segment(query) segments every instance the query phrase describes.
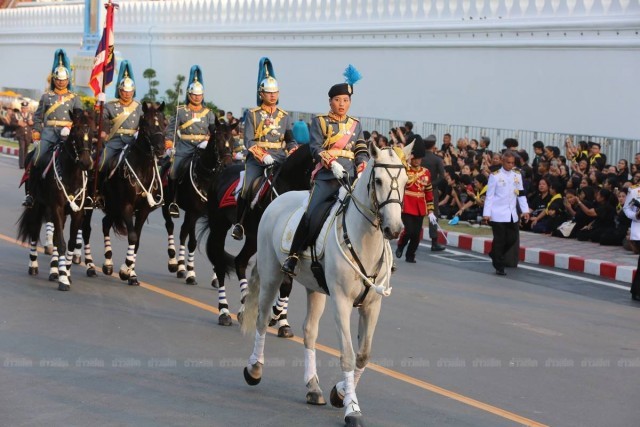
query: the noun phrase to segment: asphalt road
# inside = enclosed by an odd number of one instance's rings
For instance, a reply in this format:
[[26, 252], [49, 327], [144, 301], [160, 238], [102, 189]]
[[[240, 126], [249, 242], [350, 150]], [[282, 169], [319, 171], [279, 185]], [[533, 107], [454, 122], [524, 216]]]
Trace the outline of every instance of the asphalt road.
[[[166, 271], [166, 237], [160, 212], [153, 213], [143, 233], [136, 270], [143, 285], [129, 288], [115, 276], [87, 279], [82, 266], [73, 266], [71, 292], [59, 292], [55, 283], [47, 281], [48, 258], [40, 255], [40, 276], [27, 276], [28, 251], [15, 243], [16, 225], [23, 193], [15, 187], [20, 175], [14, 158], [0, 158], [0, 250], [2, 254], [0, 296], [0, 426], [267, 426], [342, 425], [343, 410], [306, 405], [303, 378], [303, 349], [299, 338], [305, 307], [304, 290], [295, 286], [290, 305], [290, 319], [298, 338], [289, 341], [268, 335], [263, 382], [257, 387], [246, 386], [241, 373], [252, 348], [252, 337], [242, 336], [237, 325], [226, 327], [217, 326], [217, 292], [208, 285], [211, 270], [203, 252], [196, 255], [199, 286], [187, 286]], [[529, 269], [508, 270], [508, 277], [496, 277], [488, 260], [454, 250], [435, 255], [421, 247], [416, 265], [399, 261], [392, 295], [385, 300], [374, 340], [373, 366], [364, 373], [357, 392], [368, 426], [453, 426], [486, 427], [527, 425], [580, 426], [636, 426], [640, 417], [637, 401], [640, 373], [640, 307], [631, 303], [628, 291], [604, 286], [614, 283]], [[329, 304], [321, 325], [317, 368], [325, 396], [340, 377], [334, 321]], [[97, 264], [102, 264], [102, 239], [97, 226], [91, 243]], [[240, 295], [235, 277], [228, 282], [228, 298], [235, 311]], [[126, 241], [114, 238], [115, 267], [124, 261]], [[239, 250], [237, 243], [227, 239], [231, 252]]]

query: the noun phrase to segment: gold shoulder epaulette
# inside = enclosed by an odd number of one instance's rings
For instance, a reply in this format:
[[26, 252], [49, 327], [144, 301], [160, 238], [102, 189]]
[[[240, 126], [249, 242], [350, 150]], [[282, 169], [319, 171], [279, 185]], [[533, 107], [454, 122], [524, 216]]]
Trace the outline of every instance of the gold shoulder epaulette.
[[328, 117], [328, 114], [318, 114], [314, 116], [318, 118], [323, 117]]
[[349, 116], [347, 117], [357, 122], [359, 122], [359, 119], [351, 116]]
[[520, 173], [521, 171], [521, 169], [514, 167], [512, 170], [517, 173]]
[[494, 175], [495, 175], [499, 174], [500, 170], [499, 169], [497, 170], [491, 173]]
[[286, 111], [278, 107], [278, 108], [284, 115], [288, 115], [289, 113]]
[[635, 184], [637, 185], [633, 185], [629, 188], [635, 189], [636, 188], [640, 188], [640, 184]]
[[250, 109], [250, 112], [253, 112], [251, 113], [259, 111], [262, 108], [259, 106], [257, 107], [256, 107], [252, 109]]

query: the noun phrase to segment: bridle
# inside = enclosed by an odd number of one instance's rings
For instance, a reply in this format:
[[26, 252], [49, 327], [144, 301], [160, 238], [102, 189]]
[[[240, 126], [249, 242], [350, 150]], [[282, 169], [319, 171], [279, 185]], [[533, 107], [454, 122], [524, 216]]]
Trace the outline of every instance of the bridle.
[[[67, 140], [74, 151], [71, 153], [67, 143], [63, 145], [64, 149], [76, 165], [80, 159], [80, 155], [85, 152], [91, 152], [92, 130], [90, 124], [74, 125], [72, 126], [73, 133]], [[82, 127], [81, 143], [79, 137], [78, 126]], [[81, 148], [77, 148], [79, 144]]]

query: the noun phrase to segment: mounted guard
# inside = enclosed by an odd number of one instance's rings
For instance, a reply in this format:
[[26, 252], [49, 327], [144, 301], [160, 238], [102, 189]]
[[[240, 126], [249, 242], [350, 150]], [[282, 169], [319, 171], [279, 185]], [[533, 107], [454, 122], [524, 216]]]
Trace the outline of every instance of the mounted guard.
[[43, 172], [52, 159], [51, 154], [56, 146], [68, 137], [73, 121], [71, 115], [75, 112], [79, 114], [83, 111], [80, 99], [75, 93], [71, 92], [72, 88], [70, 81], [71, 73], [70, 62], [64, 49], [58, 49], [55, 53], [50, 79], [50, 89], [41, 96], [35, 115], [32, 135], [34, 143], [38, 143], [33, 155], [33, 163], [29, 175], [27, 187], [27, 194], [23, 206], [32, 208], [34, 201], [32, 195], [36, 186], [38, 178]]
[[243, 222], [246, 215], [247, 208], [253, 208], [255, 198], [260, 196], [256, 192], [258, 184], [257, 180], [265, 174], [265, 169], [276, 164], [281, 165], [297, 145], [293, 138], [291, 118], [287, 112], [277, 106], [279, 99], [279, 88], [271, 61], [266, 57], [262, 57], [259, 63], [257, 94], [257, 108], [252, 109], [247, 113], [244, 130], [244, 145], [248, 151], [245, 166], [244, 182], [241, 194], [238, 199], [237, 220], [231, 234], [234, 239], [241, 240], [244, 236]]
[[170, 215], [175, 218], [180, 217], [179, 208], [176, 202], [176, 186], [184, 175], [188, 162], [196, 152], [196, 148], [205, 146], [215, 130], [216, 122], [216, 117], [213, 111], [204, 106], [204, 89], [202, 72], [198, 64], [191, 67], [186, 96], [185, 105], [178, 107], [175, 116], [171, 118], [165, 134], [166, 146], [176, 147], [173, 156], [173, 164], [171, 168], [167, 189], [166, 200], [170, 201], [169, 210]]
[[140, 119], [142, 115], [142, 108], [140, 103], [134, 99], [136, 94], [134, 76], [131, 64], [125, 59], [120, 65], [117, 87], [116, 99], [107, 103], [104, 108], [102, 118], [103, 122], [101, 138], [106, 142], [100, 161], [100, 170], [98, 186], [99, 192], [96, 196], [96, 208], [103, 208], [103, 199], [101, 195], [104, 191], [103, 187], [106, 181], [121, 162], [123, 157], [122, 152], [136, 141]]

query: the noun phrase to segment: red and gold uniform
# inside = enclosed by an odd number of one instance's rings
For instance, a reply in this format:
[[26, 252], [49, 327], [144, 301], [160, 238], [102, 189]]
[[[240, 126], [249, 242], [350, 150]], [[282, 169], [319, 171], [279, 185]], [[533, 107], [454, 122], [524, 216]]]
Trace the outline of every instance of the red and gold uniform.
[[405, 246], [407, 246], [406, 259], [409, 262], [415, 262], [415, 254], [422, 236], [424, 217], [434, 210], [432, 182], [430, 173], [428, 169], [419, 165], [418, 167], [409, 167], [407, 170], [408, 180], [405, 189], [402, 218], [405, 227], [399, 238], [397, 255], [401, 256]]

